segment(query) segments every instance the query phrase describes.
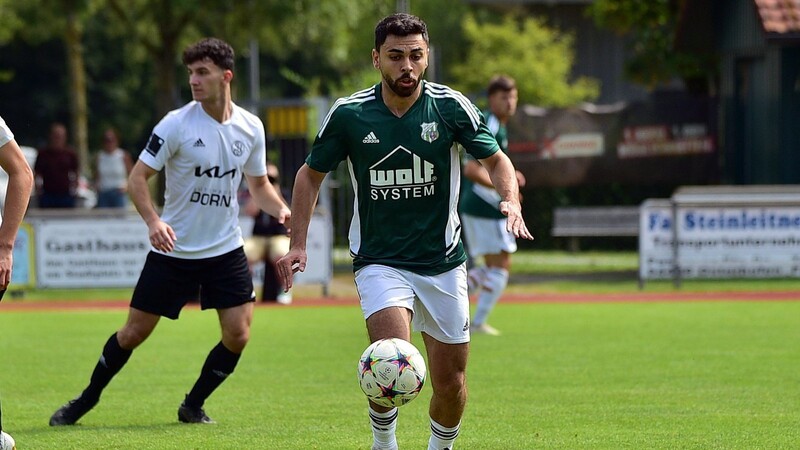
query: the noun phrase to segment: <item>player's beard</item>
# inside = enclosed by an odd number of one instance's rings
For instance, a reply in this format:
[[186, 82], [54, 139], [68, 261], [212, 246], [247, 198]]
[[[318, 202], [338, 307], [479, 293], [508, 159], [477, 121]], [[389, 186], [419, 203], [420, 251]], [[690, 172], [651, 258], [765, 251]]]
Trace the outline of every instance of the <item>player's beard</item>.
[[[384, 74], [383, 77], [385, 81], [391, 90], [397, 95], [401, 97], [409, 97], [413, 95], [419, 85], [419, 79], [414, 79], [409, 74], [405, 74], [396, 80], [393, 80], [389, 74]], [[413, 84], [409, 86], [403, 86], [398, 84], [399, 80], [404, 80], [408, 79], [413, 81]]]

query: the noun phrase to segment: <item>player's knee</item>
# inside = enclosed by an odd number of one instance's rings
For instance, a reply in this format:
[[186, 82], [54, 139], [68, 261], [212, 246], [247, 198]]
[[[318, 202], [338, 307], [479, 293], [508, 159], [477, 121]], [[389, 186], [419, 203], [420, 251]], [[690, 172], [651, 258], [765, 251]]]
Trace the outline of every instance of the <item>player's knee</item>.
[[151, 333], [152, 329], [147, 329], [140, 327], [127, 325], [117, 332], [117, 339], [121, 348], [128, 350], [131, 350], [137, 347], [147, 339]]
[[237, 330], [233, 331], [226, 331], [223, 335], [222, 341], [226, 348], [235, 353], [241, 353], [249, 341], [250, 335], [249, 330]]
[[466, 377], [464, 372], [459, 372], [446, 377], [442, 377], [433, 383], [433, 388], [437, 396], [442, 399], [449, 402], [461, 401], [466, 395]]

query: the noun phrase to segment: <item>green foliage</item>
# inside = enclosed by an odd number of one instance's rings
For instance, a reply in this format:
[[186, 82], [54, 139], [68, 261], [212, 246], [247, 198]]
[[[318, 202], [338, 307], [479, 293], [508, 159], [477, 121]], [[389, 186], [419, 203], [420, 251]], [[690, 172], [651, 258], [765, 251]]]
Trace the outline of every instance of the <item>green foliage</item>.
[[470, 48], [468, 56], [452, 68], [452, 74], [456, 79], [455, 86], [465, 92], [480, 92], [484, 90], [487, 82], [494, 74], [503, 73], [515, 78], [519, 92], [520, 103], [529, 103], [547, 107], [567, 106], [596, 98], [599, 93], [598, 81], [582, 77], [570, 83], [569, 76], [574, 60], [573, 37], [548, 27], [540, 19], [532, 18], [517, 19], [508, 15], [499, 23], [481, 23], [471, 14], [464, 18], [463, 26]]
[[[689, 302], [570, 304], [514, 304], [501, 302], [492, 314], [492, 323], [504, 332], [500, 337], [474, 336], [468, 372], [470, 396], [456, 448], [482, 449], [552, 449], [793, 448], [800, 438], [797, 383], [787, 381], [800, 370], [800, 302]], [[77, 448], [132, 449], [343, 449], [369, 448], [371, 441], [366, 403], [356, 383], [356, 358], [368, 344], [359, 307], [355, 305], [309, 308], [257, 308], [249, 345], [235, 371], [204, 405], [207, 412], [220, 423], [209, 426], [180, 425], [175, 418], [176, 408], [195, 379], [209, 350], [218, 342], [216, 314], [189, 308], [178, 321], [163, 321], [110, 384], [99, 404], [74, 427], [48, 427], [49, 414], [83, 388], [105, 340], [126, 319], [124, 310], [25, 312], [0, 313], [0, 349], [6, 369], [1, 372], [4, 429], [16, 438], [18, 449]], [[402, 408], [397, 433], [401, 448], [424, 448], [429, 432], [427, 405], [432, 391], [427, 384], [420, 397]], [[418, 332], [413, 343], [423, 346]]]
[[687, 80], [707, 78], [716, 71], [717, 61], [713, 56], [674, 50], [674, 44], [680, 9], [684, 1], [666, 0], [641, 1], [637, 0], [596, 0], [586, 9], [586, 13], [599, 26], [630, 37], [630, 47], [633, 54], [626, 63], [626, 75], [632, 80], [649, 87], [654, 87], [659, 84], [679, 77]]

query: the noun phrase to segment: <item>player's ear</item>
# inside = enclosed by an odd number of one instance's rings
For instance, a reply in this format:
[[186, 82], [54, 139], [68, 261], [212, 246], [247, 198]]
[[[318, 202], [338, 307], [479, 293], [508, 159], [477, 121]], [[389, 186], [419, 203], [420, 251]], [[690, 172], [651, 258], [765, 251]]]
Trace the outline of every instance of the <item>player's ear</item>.
[[372, 60], [374, 68], [381, 70], [380, 69], [380, 58], [379, 51], [374, 49], [372, 51]]
[[223, 79], [227, 82], [231, 82], [234, 76], [233, 71], [229, 70], [225, 70], [223, 73]]

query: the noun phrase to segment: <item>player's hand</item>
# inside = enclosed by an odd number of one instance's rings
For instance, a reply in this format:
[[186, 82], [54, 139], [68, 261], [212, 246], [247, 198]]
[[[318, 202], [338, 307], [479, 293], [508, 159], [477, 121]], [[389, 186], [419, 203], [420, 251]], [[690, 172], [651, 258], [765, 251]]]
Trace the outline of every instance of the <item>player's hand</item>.
[[501, 213], [507, 216], [507, 222], [506, 227], [507, 231], [513, 233], [516, 238], [521, 238], [531, 240], [535, 239], [529, 231], [522, 216], [519, 202], [503, 201], [499, 205]]
[[286, 228], [290, 228], [291, 214], [291, 210], [287, 207], [282, 207], [278, 213], [275, 217], [279, 223], [283, 224]]
[[158, 220], [149, 225], [149, 237], [151, 245], [157, 250], [166, 253], [168, 253], [174, 250], [175, 242], [177, 238], [173, 229], [166, 223], [160, 220]]
[[305, 270], [307, 261], [307, 255], [304, 250], [296, 249], [290, 249], [290, 251], [276, 262], [278, 275], [286, 293], [292, 287], [293, 281], [293, 277], [296, 272], [302, 272]]
[[[0, 250], [0, 291], [5, 291], [9, 284], [11, 280], [12, 269], [13, 265], [13, 255], [12, 248], [8, 247]], [[0, 300], [2, 300], [2, 296], [0, 296]]]

